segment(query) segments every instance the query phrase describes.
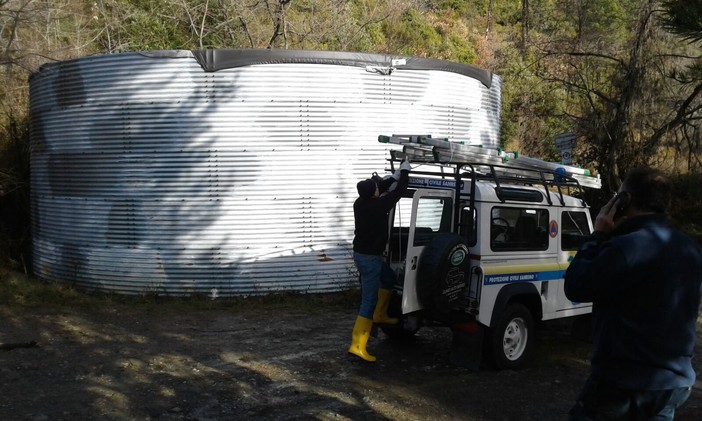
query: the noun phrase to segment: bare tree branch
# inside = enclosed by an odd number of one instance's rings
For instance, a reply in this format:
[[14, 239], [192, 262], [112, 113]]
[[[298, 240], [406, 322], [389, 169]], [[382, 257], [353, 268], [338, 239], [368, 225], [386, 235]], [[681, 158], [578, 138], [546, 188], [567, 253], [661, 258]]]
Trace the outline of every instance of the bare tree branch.
[[663, 137], [670, 132], [679, 127], [687, 121], [699, 119], [701, 117], [694, 117], [694, 114], [702, 110], [702, 104], [692, 107], [691, 106], [692, 103], [701, 96], [702, 90], [702, 84], [698, 84], [695, 88], [681, 104], [677, 107], [677, 111], [674, 117], [665, 124], [656, 130], [646, 143], [645, 149], [648, 156], [652, 156], [657, 149], [655, 145], [659, 145]]
[[249, 31], [247, 25], [242, 16], [239, 16], [238, 18], [245, 33], [248, 39], [251, 48], [254, 48], [255, 44], [250, 32]]
[[204, 48], [203, 41], [204, 32], [206, 19], [207, 19], [208, 12], [209, 0], [206, 0], [200, 28], [199, 45], [201, 50], [202, 49]]

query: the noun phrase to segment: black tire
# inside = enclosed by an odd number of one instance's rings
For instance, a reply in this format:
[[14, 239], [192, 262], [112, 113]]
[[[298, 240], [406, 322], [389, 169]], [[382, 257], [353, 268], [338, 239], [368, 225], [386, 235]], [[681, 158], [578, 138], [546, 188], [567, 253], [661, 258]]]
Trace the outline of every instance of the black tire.
[[381, 330], [393, 341], [398, 342], [408, 342], [412, 340], [416, 334], [418, 332], [419, 328], [410, 329], [403, 326], [401, 321], [401, 323], [395, 326], [380, 326]]
[[391, 296], [387, 313], [389, 317], [399, 318], [400, 322], [396, 325], [390, 325], [380, 326], [380, 328], [391, 340], [399, 342], [404, 342], [412, 340], [412, 339], [419, 330], [419, 327], [410, 328], [410, 327], [404, 325], [406, 320], [402, 313], [401, 305], [402, 298], [401, 294], [396, 293]]
[[535, 327], [532, 315], [528, 308], [519, 303], [510, 303], [502, 313], [498, 315], [487, 332], [486, 343], [486, 355], [494, 367], [498, 369], [510, 369], [517, 370], [524, 367], [531, 356], [535, 338]]
[[427, 314], [437, 320], [451, 322], [454, 313], [459, 313], [466, 307], [466, 290], [470, 276], [470, 265], [469, 248], [465, 241], [460, 235], [453, 233], [444, 233], [436, 236], [427, 244], [420, 257], [417, 272], [417, 289], [418, 297]]
[[592, 343], [593, 339], [593, 325], [592, 314], [587, 314], [585, 315], [575, 316], [572, 321], [571, 330], [571, 335], [575, 338], [587, 342]]

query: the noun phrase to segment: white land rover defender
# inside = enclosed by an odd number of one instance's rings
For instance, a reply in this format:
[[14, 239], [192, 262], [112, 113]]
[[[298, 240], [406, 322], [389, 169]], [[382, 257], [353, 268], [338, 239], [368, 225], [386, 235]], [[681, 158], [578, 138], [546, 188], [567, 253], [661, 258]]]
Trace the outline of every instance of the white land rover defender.
[[[571, 195], [582, 193], [582, 184], [598, 187], [599, 179], [552, 170], [520, 165], [518, 158], [510, 162], [456, 151], [442, 157], [446, 147], [418, 145], [415, 137], [393, 136], [391, 142], [405, 145], [403, 151], [391, 151], [390, 170], [394, 170], [405, 157], [410, 158], [413, 167], [407, 191], [390, 215], [390, 233], [386, 251], [387, 260], [399, 277], [389, 313], [393, 317], [401, 317], [399, 326], [385, 326], [381, 329], [390, 337], [412, 336], [422, 325], [442, 325], [451, 327], [454, 333], [454, 349], [452, 359], [467, 366], [479, 364], [481, 351], [496, 368], [518, 368], [524, 365], [533, 347], [535, 322], [591, 313], [591, 304], [570, 302], [564, 294], [564, 274], [582, 239], [591, 233], [592, 223], [588, 207], [584, 200]], [[469, 163], [468, 158], [476, 158], [478, 162]], [[472, 344], [461, 348], [460, 343]]]

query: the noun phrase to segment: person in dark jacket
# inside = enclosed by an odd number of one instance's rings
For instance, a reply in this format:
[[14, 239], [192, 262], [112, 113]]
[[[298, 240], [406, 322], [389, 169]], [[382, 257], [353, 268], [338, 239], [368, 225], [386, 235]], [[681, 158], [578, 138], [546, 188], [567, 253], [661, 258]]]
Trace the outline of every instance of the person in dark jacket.
[[353, 242], [354, 260], [361, 277], [361, 306], [352, 331], [352, 343], [348, 352], [370, 362], [377, 360], [367, 352], [366, 347], [371, 331], [373, 323], [382, 324], [396, 324], [399, 320], [388, 317], [387, 311], [395, 278], [394, 273], [385, 261], [383, 255], [388, 239], [388, 220], [390, 211], [400, 199], [407, 187], [410, 165], [408, 161], [403, 161], [399, 169], [391, 176], [381, 180], [368, 179], [360, 181], [357, 185], [359, 197], [354, 203], [355, 237]]
[[633, 170], [625, 179], [618, 194], [601, 209], [595, 221], [593, 234], [580, 248], [565, 274], [565, 294], [573, 302], [593, 302], [593, 351], [591, 359], [591, 372], [570, 414], [570, 420], [673, 420], [675, 412], [689, 397], [696, 375], [691, 364], [700, 304], [702, 281], [702, 255], [698, 246], [693, 240], [672, 227], [665, 214], [671, 198], [671, 183], [661, 172], [648, 168]]

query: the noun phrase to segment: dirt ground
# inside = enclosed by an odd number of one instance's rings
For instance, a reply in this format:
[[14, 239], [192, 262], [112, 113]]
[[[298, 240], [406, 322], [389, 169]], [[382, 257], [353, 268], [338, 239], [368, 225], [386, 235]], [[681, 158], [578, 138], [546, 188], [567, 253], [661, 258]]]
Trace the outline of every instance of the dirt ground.
[[[346, 356], [356, 307], [353, 299], [295, 297], [282, 304], [259, 301], [249, 306], [245, 299], [212, 308], [165, 305], [133, 305], [128, 301], [105, 300], [96, 306], [17, 307], [0, 302], [0, 343], [37, 342], [34, 347], [0, 351], [0, 420], [250, 420], [564, 420], [588, 371], [589, 343], [572, 337], [562, 325], [545, 325], [539, 330], [537, 355], [528, 368], [518, 371], [469, 370], [451, 365], [451, 333], [445, 328], [422, 328], [412, 342], [397, 344], [381, 333], [369, 343], [369, 349], [379, 360], [371, 365]], [[678, 414], [678, 420], [702, 420], [702, 382], [698, 382], [691, 398]], [[702, 343], [696, 354], [696, 370], [702, 373]]]

